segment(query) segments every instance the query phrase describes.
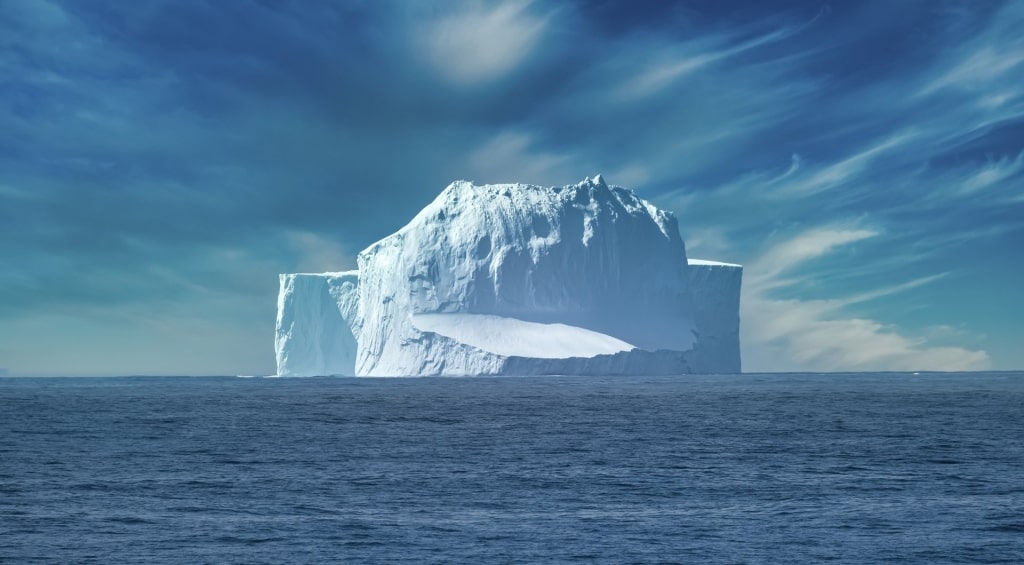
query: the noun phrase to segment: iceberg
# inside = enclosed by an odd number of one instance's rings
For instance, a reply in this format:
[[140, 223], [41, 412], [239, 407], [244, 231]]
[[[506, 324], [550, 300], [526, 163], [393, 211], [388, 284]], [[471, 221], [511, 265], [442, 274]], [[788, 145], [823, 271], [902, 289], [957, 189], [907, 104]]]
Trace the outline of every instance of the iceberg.
[[535, 375], [558, 374], [601, 375], [711, 373], [739, 373], [739, 295], [743, 268], [736, 264], [688, 259], [675, 216], [638, 197], [631, 189], [610, 186], [599, 176], [574, 185], [548, 188], [523, 184], [475, 185], [466, 181], [454, 182], [400, 230], [359, 253], [356, 272], [281, 274], [275, 341], [278, 376], [318, 376]]

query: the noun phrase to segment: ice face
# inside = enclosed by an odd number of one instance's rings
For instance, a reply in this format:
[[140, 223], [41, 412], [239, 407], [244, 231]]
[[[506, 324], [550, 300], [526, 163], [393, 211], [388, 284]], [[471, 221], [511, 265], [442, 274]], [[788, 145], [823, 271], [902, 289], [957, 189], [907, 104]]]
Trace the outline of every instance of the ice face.
[[281, 376], [355, 375], [355, 360], [357, 348], [354, 323], [358, 304], [358, 272], [352, 271], [340, 273], [308, 274], [281, 274], [275, 342], [277, 374]]
[[648, 372], [652, 374], [693, 371], [702, 361], [695, 315], [711, 315], [709, 308], [693, 302], [707, 296], [728, 307], [713, 291], [691, 292], [692, 273], [674, 216], [638, 198], [631, 190], [608, 186], [600, 176], [571, 186], [548, 188], [518, 184], [476, 186], [466, 181], [454, 182], [402, 229], [359, 254], [357, 273], [282, 276], [277, 338], [278, 372], [282, 375], [321, 374], [391, 375], [581, 372]]
[[742, 269], [740, 265], [695, 259], [689, 259], [689, 281], [699, 345], [696, 349], [695, 369], [702, 373], [737, 373], [741, 372], [739, 333], [739, 310]]

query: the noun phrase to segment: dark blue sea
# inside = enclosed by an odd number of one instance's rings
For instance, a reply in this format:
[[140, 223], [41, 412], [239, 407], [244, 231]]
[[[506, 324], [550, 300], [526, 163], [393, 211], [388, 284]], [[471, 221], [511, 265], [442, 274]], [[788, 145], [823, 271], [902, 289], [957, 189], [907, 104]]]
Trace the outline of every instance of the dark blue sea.
[[576, 377], [423, 379], [92, 378], [0, 379], [0, 563], [542, 563], [553, 562], [638, 563], [1024, 563], [1024, 373], [965, 374], [800, 374], [611, 378]]

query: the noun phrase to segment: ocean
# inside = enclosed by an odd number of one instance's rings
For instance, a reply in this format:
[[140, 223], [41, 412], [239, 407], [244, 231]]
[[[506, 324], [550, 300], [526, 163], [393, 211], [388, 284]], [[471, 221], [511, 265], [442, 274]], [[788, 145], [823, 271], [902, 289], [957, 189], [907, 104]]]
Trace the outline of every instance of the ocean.
[[808, 563], [1024, 563], [1024, 373], [874, 374], [748, 374], [735, 376], [428, 378], [416, 379], [176, 377], [0, 379], [0, 563]]

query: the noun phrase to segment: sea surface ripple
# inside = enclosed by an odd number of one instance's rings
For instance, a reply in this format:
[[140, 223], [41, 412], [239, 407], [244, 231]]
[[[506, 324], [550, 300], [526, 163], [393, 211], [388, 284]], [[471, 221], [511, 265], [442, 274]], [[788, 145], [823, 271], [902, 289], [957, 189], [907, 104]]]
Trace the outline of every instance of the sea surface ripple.
[[971, 374], [752, 374], [731, 376], [360, 379], [116, 378], [0, 379], [0, 563], [274, 563], [289, 562], [414, 563], [567, 562], [630, 563], [778, 563], [828, 561], [836, 563], [1024, 563], [1024, 373], [975, 373]]

